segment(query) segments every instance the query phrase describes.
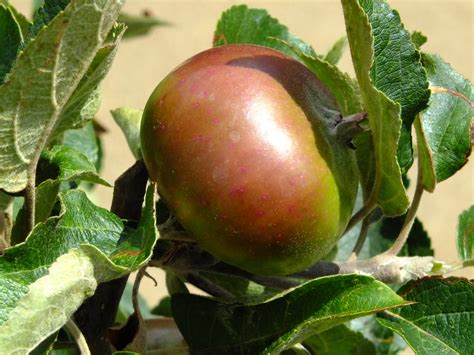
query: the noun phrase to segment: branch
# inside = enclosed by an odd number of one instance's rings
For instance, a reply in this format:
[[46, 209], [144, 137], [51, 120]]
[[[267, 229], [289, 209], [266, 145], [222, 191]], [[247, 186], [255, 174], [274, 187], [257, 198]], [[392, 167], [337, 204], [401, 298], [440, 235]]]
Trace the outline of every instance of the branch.
[[438, 263], [431, 256], [423, 257], [400, 257], [382, 254], [367, 260], [354, 260], [343, 262], [319, 261], [309, 268], [301, 272], [285, 276], [266, 276], [256, 275], [220, 261], [201, 249], [195, 244], [176, 242], [169, 247], [169, 241], [158, 240], [158, 248], [169, 248], [169, 252], [161, 253], [164, 257], [150, 261], [150, 266], [168, 269], [185, 276], [189, 282], [215, 296], [227, 298], [229, 295], [223, 293], [221, 289], [216, 289], [216, 285], [208, 285], [199, 276], [199, 272], [212, 272], [242, 277], [265, 286], [281, 289], [287, 289], [299, 285], [302, 279], [312, 279], [324, 276], [340, 274], [351, 274], [355, 273], [369, 275], [385, 283], [400, 283], [425, 276], [432, 271], [434, 265]]
[[[99, 285], [94, 295], [85, 301], [75, 314], [75, 320], [85, 337], [93, 354], [111, 354], [112, 350], [107, 335], [107, 329], [113, 325], [121, 297], [127, 281], [128, 276], [107, 282]], [[122, 219], [138, 221], [140, 217], [148, 176], [142, 160], [138, 161], [122, 175], [116, 180], [114, 190], [111, 211]]]

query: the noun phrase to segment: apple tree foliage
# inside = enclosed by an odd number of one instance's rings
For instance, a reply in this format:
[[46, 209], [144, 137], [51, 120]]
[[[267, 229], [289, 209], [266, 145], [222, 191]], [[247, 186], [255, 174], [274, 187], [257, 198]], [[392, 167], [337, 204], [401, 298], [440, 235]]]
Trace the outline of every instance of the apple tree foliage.
[[[408, 344], [418, 354], [474, 354], [474, 283], [462, 278], [438, 276], [452, 269], [474, 265], [474, 207], [467, 209], [459, 218], [457, 237], [460, 263], [450, 266], [434, 260], [429, 238], [415, 214], [423, 189], [430, 192], [464, 166], [470, 153], [473, 106], [472, 85], [438, 55], [422, 51], [427, 38], [419, 32], [408, 32], [397, 12], [385, 0], [341, 0], [348, 35], [336, 42], [328, 53], [319, 53], [262, 9], [234, 5], [222, 14], [215, 29], [213, 45], [256, 44], [271, 47], [287, 54], [306, 65], [333, 93], [344, 117], [365, 113], [352, 140], [357, 158], [361, 192], [351, 227], [331, 254], [306, 271], [285, 277], [257, 276], [218, 261], [190, 241], [162, 202], [156, 198], [153, 184], [146, 185], [139, 140], [141, 109], [119, 108], [112, 110], [113, 119], [121, 128], [138, 163], [115, 182], [114, 201], [110, 210], [96, 206], [88, 196], [94, 184], [111, 185], [100, 177], [102, 155], [100, 129], [94, 119], [100, 104], [100, 83], [107, 73], [122, 40], [148, 33], [153, 27], [167, 24], [151, 15], [133, 16], [121, 12], [124, 0], [34, 0], [35, 12], [31, 21], [6, 0], [0, 2], [0, 353], [74, 353], [79, 349], [96, 353], [162, 351], [166, 353], [225, 354], [359, 354], [398, 353]], [[135, 293], [146, 266], [164, 267], [169, 295], [151, 309]], [[354, 65], [355, 79], [340, 70], [337, 64], [348, 42]], [[408, 199], [406, 172], [415, 163], [418, 171], [414, 201]], [[125, 286], [127, 277], [133, 270], [140, 270], [134, 291]], [[203, 289], [209, 296], [196, 295], [188, 291], [188, 283]], [[386, 261], [397, 262], [395, 275], [385, 273]], [[161, 334], [175, 334], [175, 341], [155, 341]], [[125, 298], [118, 304], [123, 294], [133, 294], [133, 307]]]

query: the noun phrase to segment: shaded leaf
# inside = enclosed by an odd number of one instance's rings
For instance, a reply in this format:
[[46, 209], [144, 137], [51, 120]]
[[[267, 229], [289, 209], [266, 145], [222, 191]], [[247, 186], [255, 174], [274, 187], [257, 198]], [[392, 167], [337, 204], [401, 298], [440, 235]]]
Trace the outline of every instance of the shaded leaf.
[[377, 319], [381, 324], [400, 334], [407, 342], [413, 350], [419, 354], [474, 354], [474, 344], [472, 340], [472, 333], [474, 329], [474, 284], [466, 279], [458, 278], [445, 278], [433, 277], [410, 282], [397, 292], [408, 301], [414, 301], [414, 304], [384, 312], [384, 316]]
[[280, 41], [282, 43], [286, 45], [295, 53], [299, 60], [303, 62], [330, 91], [334, 96], [342, 114], [346, 116], [363, 111], [362, 100], [357, 83], [345, 73], [341, 72], [336, 66], [326, 61], [315, 55], [309, 55], [304, 52], [304, 48], [299, 47], [291, 43]]
[[0, 56], [0, 84], [2, 84], [6, 75], [10, 72], [11, 67], [15, 60], [19, 48], [22, 42], [22, 36], [20, 27], [10, 7], [0, 4], [0, 49], [1, 47]]
[[[42, 152], [42, 157], [39, 163], [37, 177], [41, 183], [37, 186], [36, 195], [35, 222], [43, 222], [48, 218], [56, 202], [56, 198], [60, 188], [60, 183], [68, 181], [85, 181], [110, 187], [111, 185], [101, 178], [98, 175], [94, 166], [83, 154], [74, 148], [59, 145], [55, 145], [51, 150]], [[28, 232], [27, 221], [27, 212], [24, 206], [18, 213], [12, 233], [12, 244], [17, 244], [25, 240]]]
[[14, 197], [11, 196], [1, 191], [0, 192], [0, 253], [2, 253], [4, 249], [11, 245], [11, 231], [13, 223], [13, 207]]
[[236, 5], [223, 12], [219, 20], [215, 31], [213, 43], [214, 47], [229, 44], [253, 44], [260, 45], [272, 48], [291, 56], [295, 58], [295, 54], [283, 43], [274, 39], [276, 38], [282, 40], [287, 43], [298, 48], [304, 53], [310, 56], [316, 56], [312, 47], [295, 36], [288, 32], [288, 28], [269, 15], [266, 10], [249, 8], [245, 5]]
[[265, 303], [252, 306], [220, 303], [214, 300], [194, 295], [178, 294], [172, 296], [172, 310], [179, 329], [194, 353], [211, 354], [253, 354], [261, 352], [270, 353], [277, 353], [309, 337], [354, 318], [399, 305], [403, 305], [404, 301], [385, 285], [367, 276], [355, 275], [338, 275], [316, 279], [283, 294]]
[[33, 18], [33, 22], [29, 30], [29, 39], [34, 38], [42, 28], [48, 25], [60, 12], [64, 10], [71, 0], [44, 0], [35, 13]]
[[177, 274], [170, 270], [167, 270], [166, 273], [165, 277], [166, 287], [169, 294], [172, 295], [178, 293], [189, 293], [188, 289], [183, 281]]
[[[20, 191], [26, 186], [27, 168], [36, 162], [35, 158], [51, 139], [67, 129], [84, 124], [75, 113], [88, 108], [81, 105], [88, 102], [98, 83], [107, 71], [113, 56], [114, 50], [109, 50], [110, 54], [105, 56], [95, 70], [84, 79], [103, 43], [114, 23], [122, 4], [122, 0], [107, 1], [75, 0], [29, 43], [19, 56], [8, 77], [9, 83], [0, 87], [0, 187], [10, 192]], [[89, 19], [84, 27], [84, 18]]]
[[[409, 202], [402, 182], [400, 168], [397, 159], [398, 141], [400, 136], [401, 122], [400, 116], [401, 112], [400, 105], [392, 101], [374, 85], [371, 69], [374, 61], [374, 48], [375, 44], [371, 28], [366, 13], [356, 0], [342, 0], [347, 31], [352, 57], [364, 104], [368, 114], [374, 148], [376, 167], [373, 189], [370, 190], [370, 199], [379, 205], [386, 215], [393, 216], [403, 214], [407, 209]], [[372, 171], [365, 174], [372, 175]]]
[[95, 167], [83, 153], [75, 148], [63, 145], [56, 145], [51, 150], [47, 150], [42, 153], [40, 162], [38, 166], [39, 170], [38, 174], [40, 178], [43, 175], [61, 181], [70, 181], [76, 179], [111, 187], [112, 186], [98, 175]]
[[124, 24], [127, 28], [123, 38], [127, 38], [126, 39], [140, 36], [145, 35], [151, 31], [154, 28], [158, 26], [166, 26], [170, 23], [161, 20], [145, 12], [143, 15], [134, 15], [123, 13], [120, 14], [117, 21]]
[[367, 201], [373, 192], [373, 189], [376, 179], [380, 179], [377, 175], [377, 163], [376, 152], [374, 146], [373, 134], [369, 131], [366, 131], [359, 134], [354, 138], [353, 143], [355, 147], [356, 157], [362, 193], [365, 202]]
[[376, 354], [374, 345], [360, 333], [352, 331], [344, 325], [340, 325], [310, 337], [304, 341], [304, 345], [314, 353], [319, 355], [367, 355]]
[[134, 158], [138, 160], [142, 158], [141, 148], [140, 133], [141, 122], [143, 111], [136, 109], [122, 107], [111, 111], [112, 116], [121, 129], [126, 139]]
[[426, 139], [431, 150], [436, 178], [438, 182], [442, 181], [450, 177], [464, 165], [471, 152], [470, 129], [472, 119], [474, 112], [473, 104], [474, 96], [471, 83], [454, 70], [441, 58], [437, 55], [423, 54], [422, 60], [427, 71], [432, 91], [429, 107], [421, 113], [421, 121]]
[[247, 304], [254, 303], [260, 303], [271, 298], [281, 291], [273, 288], [260, 285], [245, 278], [216, 272], [200, 272], [199, 274], [202, 278], [224, 290], [232, 296], [231, 301]]
[[[405, 219], [405, 215], [392, 218], [383, 217], [379, 219], [375, 216], [373, 224], [369, 228], [367, 237], [363, 247], [359, 255], [360, 259], [368, 259], [386, 251], [393, 244], [400, 232]], [[431, 241], [427, 233], [419, 219], [415, 220], [406, 243], [398, 255], [401, 256], [431, 256], [435, 253], [431, 246]], [[344, 235], [338, 243], [338, 251], [335, 259], [340, 261], [345, 260], [349, 257], [355, 245], [358, 235], [360, 231], [360, 227], [356, 227]]]
[[63, 145], [74, 148], [78, 150], [87, 157], [87, 159], [96, 167], [96, 171], [100, 171], [102, 159], [102, 155], [101, 142], [99, 137], [96, 133], [92, 122], [87, 122], [82, 128], [67, 130], [64, 135], [63, 141]]
[[156, 306], [151, 310], [151, 314], [165, 317], [173, 317], [172, 311], [171, 308], [171, 297], [169, 296], [164, 296], [160, 301], [157, 306]]
[[347, 37], [343, 36], [337, 40], [326, 54], [323, 59], [327, 62], [331, 64], [335, 65], [338, 63], [342, 56], [346, 48], [348, 43], [347, 41]]
[[474, 205], [473, 205], [459, 216], [458, 227], [458, 250], [461, 260], [469, 260], [474, 259]]
[[415, 120], [414, 125], [417, 139], [417, 143], [418, 163], [419, 164], [418, 171], [420, 183], [422, 184], [424, 189], [430, 192], [434, 191], [436, 184], [436, 175], [434, 170], [433, 159], [430, 148], [426, 139], [425, 133], [422, 126], [419, 115]]
[[115, 264], [131, 268], [136, 269], [145, 264], [152, 254], [154, 246], [158, 237], [154, 212], [154, 191], [155, 185], [149, 185], [145, 198], [145, 207], [143, 208], [141, 218], [137, 227], [130, 235], [127, 239], [121, 241], [116, 249], [110, 258]]
[[361, 333], [367, 339], [375, 346], [377, 354], [384, 355], [395, 355], [407, 348], [406, 342], [396, 333], [378, 323], [376, 315], [368, 315], [370, 316], [361, 317], [350, 321], [347, 325], [350, 330]]
[[[120, 219], [108, 211], [93, 205], [82, 191], [72, 190], [59, 195], [62, 208], [59, 216], [49, 218], [46, 222], [36, 225], [26, 241], [14, 247], [8, 248], [0, 259], [0, 348], [7, 353], [32, 350], [37, 345], [60, 328], [70, 317], [86, 298], [93, 294], [98, 283], [118, 278], [143, 265], [151, 255], [151, 250], [156, 240], [154, 229], [147, 227], [154, 224], [153, 202], [153, 188], [148, 188], [146, 202], [138, 230], [148, 229], [146, 233], [128, 232]], [[142, 245], [141, 256], [134, 250], [126, 250], [127, 246]], [[137, 240], [138, 234], [142, 240]]]

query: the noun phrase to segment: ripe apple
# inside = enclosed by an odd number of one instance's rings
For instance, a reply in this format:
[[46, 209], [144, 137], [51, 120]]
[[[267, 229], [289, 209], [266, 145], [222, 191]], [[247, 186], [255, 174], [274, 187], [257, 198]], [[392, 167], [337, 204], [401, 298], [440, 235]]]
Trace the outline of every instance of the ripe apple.
[[156, 88], [146, 104], [141, 127], [141, 141], [144, 160], [151, 179], [157, 183], [158, 192], [183, 226], [204, 249], [224, 261], [257, 274], [284, 275], [302, 270], [327, 254], [335, 245], [346, 226], [352, 212], [358, 185], [357, 173], [353, 151], [335, 136], [335, 127], [341, 118], [333, 96], [322, 84], [319, 79], [302, 64], [286, 55], [269, 48], [252, 45], [228, 45], [207, 50], [187, 60], [168, 75]]

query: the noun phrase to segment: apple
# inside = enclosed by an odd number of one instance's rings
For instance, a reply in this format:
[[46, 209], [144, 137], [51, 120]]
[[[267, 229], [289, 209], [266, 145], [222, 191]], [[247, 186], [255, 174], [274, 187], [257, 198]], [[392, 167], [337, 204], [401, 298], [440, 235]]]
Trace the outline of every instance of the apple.
[[335, 128], [341, 118], [335, 99], [315, 75], [299, 62], [284, 54], [269, 48], [252, 45], [228, 45], [207, 50], [192, 57], [179, 66], [161, 81], [147, 102], [142, 121], [141, 138], [143, 156], [150, 178], [157, 183], [157, 190], [175, 216], [201, 247], [221, 260], [256, 274], [273, 275], [286, 275], [306, 268], [330, 252], [343, 232], [352, 213], [358, 186], [358, 180], [354, 154], [350, 147], [336, 137]]

